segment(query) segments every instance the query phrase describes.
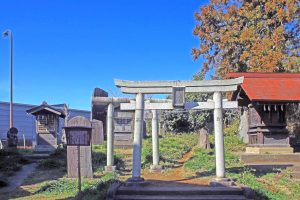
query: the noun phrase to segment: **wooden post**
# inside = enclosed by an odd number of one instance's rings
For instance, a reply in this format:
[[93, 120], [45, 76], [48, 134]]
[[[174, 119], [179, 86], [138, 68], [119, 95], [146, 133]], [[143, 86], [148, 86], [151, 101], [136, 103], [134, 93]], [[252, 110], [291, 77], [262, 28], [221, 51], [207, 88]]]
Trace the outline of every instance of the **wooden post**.
[[80, 157], [80, 145], [77, 146], [78, 156], [78, 191], [80, 194], [81, 190], [81, 172]]

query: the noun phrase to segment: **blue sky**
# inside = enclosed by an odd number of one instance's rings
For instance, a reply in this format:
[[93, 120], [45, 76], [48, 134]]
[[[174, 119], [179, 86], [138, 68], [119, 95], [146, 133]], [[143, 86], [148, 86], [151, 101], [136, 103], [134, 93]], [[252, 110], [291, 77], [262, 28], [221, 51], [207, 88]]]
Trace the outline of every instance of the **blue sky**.
[[[113, 79], [140, 80], [184, 80], [189, 79], [201, 68], [201, 60], [194, 62], [191, 53], [191, 48], [199, 46], [199, 40], [191, 34], [195, 25], [194, 14], [207, 1], [185, 0], [115, 0], [111, 1], [67, 0], [0, 0], [0, 29], [1, 33], [8, 28], [13, 31], [14, 41], [14, 102], [33, 104], [39, 104], [45, 100], [50, 104], [67, 103], [73, 108], [82, 109], [90, 109], [92, 89], [98, 87], [111, 91], [109, 95], [122, 96], [121, 92], [114, 85]], [[9, 40], [1, 37], [0, 42], [0, 101], [9, 101]]]

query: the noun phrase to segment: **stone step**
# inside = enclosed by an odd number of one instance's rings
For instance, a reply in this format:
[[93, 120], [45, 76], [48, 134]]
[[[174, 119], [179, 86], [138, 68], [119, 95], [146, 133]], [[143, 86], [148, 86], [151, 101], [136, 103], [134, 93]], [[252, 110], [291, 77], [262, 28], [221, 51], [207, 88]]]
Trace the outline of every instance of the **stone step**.
[[39, 154], [36, 153], [32, 154], [24, 155], [25, 158], [33, 160], [45, 159], [49, 157], [51, 155], [48, 153], [37, 153]]
[[117, 194], [118, 195], [129, 195], [127, 194], [134, 195], [187, 195], [185, 196], [194, 195], [212, 195], [210, 194], [217, 195], [243, 195], [243, 191], [241, 188], [237, 187], [218, 187], [200, 186], [196, 187], [178, 186], [167, 187], [159, 185], [158, 186], [136, 187], [125, 187], [123, 186], [118, 189]]
[[240, 187], [234, 186], [220, 186], [216, 187], [199, 185], [193, 184], [189, 184], [176, 182], [160, 181], [146, 181], [138, 183], [132, 182], [127, 182], [118, 186], [110, 188], [108, 195], [110, 200], [149, 200], [184, 200], [182, 199], [191, 200], [205, 200], [203, 199], [212, 200], [247, 200], [245, 193], [249, 197], [253, 195], [244, 189]]
[[295, 163], [300, 162], [300, 153], [292, 153], [288, 154], [243, 154], [241, 155], [241, 159], [245, 164], [252, 163], [265, 163]]
[[113, 199], [118, 200], [246, 200], [248, 199], [241, 195], [221, 195], [223, 196], [217, 195], [210, 195], [198, 196], [190, 195], [157, 195], [153, 196], [145, 195], [118, 195]]
[[298, 165], [291, 166], [293, 167], [289, 168], [295, 171], [300, 172], [300, 165], [297, 164]]
[[291, 163], [293, 162], [287, 163], [288, 162], [282, 163], [274, 163], [264, 162], [260, 162], [258, 163], [250, 163], [246, 164], [248, 167], [263, 171], [264, 170], [281, 169], [289, 169], [295, 171], [300, 171], [300, 162], [298, 163]]
[[55, 150], [57, 147], [46, 145], [39, 145], [35, 147], [34, 152], [35, 153], [37, 154], [42, 153], [42, 154], [45, 153], [50, 153], [54, 151], [55, 151]]
[[115, 140], [114, 143], [114, 147], [117, 148], [127, 149], [132, 148], [132, 141], [125, 141], [119, 140]]
[[292, 172], [291, 175], [293, 179], [295, 179], [299, 180], [300, 178], [300, 171], [296, 171], [298, 172]]

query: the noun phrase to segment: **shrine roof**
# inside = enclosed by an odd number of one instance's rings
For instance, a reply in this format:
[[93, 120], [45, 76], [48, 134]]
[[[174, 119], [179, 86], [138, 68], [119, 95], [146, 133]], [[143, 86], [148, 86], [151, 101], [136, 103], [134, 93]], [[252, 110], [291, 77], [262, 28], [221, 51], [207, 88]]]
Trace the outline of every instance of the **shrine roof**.
[[65, 118], [65, 114], [64, 111], [53, 106], [48, 105], [46, 102], [44, 102], [39, 106], [37, 106], [30, 109], [26, 110], [26, 112], [33, 115], [37, 115], [37, 114], [42, 112], [46, 112], [50, 113], [49, 112], [57, 115], [63, 118]]
[[229, 73], [227, 76], [230, 78], [244, 77], [244, 81], [241, 85], [241, 87], [251, 101], [286, 101], [291, 102], [300, 101], [300, 73]]

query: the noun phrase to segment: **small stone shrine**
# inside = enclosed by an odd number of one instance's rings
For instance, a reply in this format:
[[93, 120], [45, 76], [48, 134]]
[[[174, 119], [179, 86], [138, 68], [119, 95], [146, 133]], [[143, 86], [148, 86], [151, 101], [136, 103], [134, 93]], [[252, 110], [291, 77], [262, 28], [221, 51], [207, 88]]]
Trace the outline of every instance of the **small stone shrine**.
[[300, 73], [229, 73], [230, 78], [244, 77], [244, 82], [239, 86], [238, 90], [233, 93], [232, 98], [233, 100], [237, 100], [239, 105], [242, 109], [240, 134], [249, 145], [246, 149], [246, 153], [292, 153], [294, 149], [290, 147], [290, 142], [289, 131], [287, 130], [286, 111], [288, 103], [296, 102], [300, 102]]
[[[92, 166], [91, 151], [91, 137], [91, 133], [88, 135], [85, 134], [92, 131], [92, 125], [90, 121], [83, 117], [78, 116], [69, 120], [66, 127], [64, 127], [66, 131], [67, 149], [67, 169], [69, 178], [78, 178], [78, 150], [80, 150], [80, 173], [82, 177], [87, 178], [92, 178], [93, 176]], [[80, 144], [80, 146], [74, 144]], [[88, 144], [85, 143], [88, 141]], [[81, 146], [82, 144], [85, 146]]]
[[57, 148], [58, 142], [59, 122], [59, 118], [65, 118], [65, 113], [61, 110], [49, 105], [45, 102], [39, 106], [35, 107], [34, 107], [26, 111], [26, 112], [35, 116], [36, 116], [36, 144], [37, 142], [36, 150], [52, 150], [56, 148]]
[[103, 144], [104, 140], [103, 126], [103, 122], [98, 120], [93, 119], [91, 122], [92, 124], [92, 145], [99, 145]]
[[17, 137], [18, 131], [18, 129], [14, 127], [12, 127], [12, 129], [11, 127], [7, 133], [8, 142], [7, 144], [9, 148], [17, 148], [18, 140], [18, 135]]

